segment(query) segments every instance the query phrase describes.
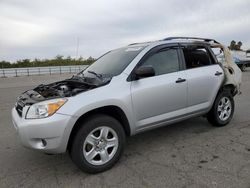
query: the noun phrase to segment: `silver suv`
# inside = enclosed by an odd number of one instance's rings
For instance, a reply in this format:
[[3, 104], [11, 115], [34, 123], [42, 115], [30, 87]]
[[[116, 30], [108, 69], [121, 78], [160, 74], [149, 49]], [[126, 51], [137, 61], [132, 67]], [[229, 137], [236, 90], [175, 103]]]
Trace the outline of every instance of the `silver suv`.
[[[232, 61], [230, 54], [226, 47], [211, 39], [180, 37], [173, 37], [158, 41], [133, 44], [107, 52], [87, 68], [71, 78], [46, 85], [40, 85], [33, 89], [25, 92], [19, 97], [12, 111], [13, 123], [24, 146], [42, 151], [46, 153], [62, 153], [68, 151], [74, 163], [85, 172], [96, 173], [109, 169], [117, 162], [121, 155], [125, 144], [126, 137], [145, 131], [193, 117], [204, 115], [212, 125], [223, 126], [229, 123], [234, 113], [234, 96], [238, 93], [241, 80], [241, 73]], [[218, 52], [224, 54], [224, 62], [218, 62], [215, 52], [216, 47]]]

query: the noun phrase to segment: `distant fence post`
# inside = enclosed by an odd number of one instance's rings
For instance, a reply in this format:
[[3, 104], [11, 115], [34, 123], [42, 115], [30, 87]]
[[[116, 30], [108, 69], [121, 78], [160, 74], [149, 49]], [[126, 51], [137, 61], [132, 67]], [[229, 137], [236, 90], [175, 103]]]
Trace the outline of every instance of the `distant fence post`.
[[27, 74], [29, 77], [29, 69], [27, 69]]
[[70, 69], [70, 75], [71, 73], [71, 67], [69, 67]]
[[61, 66], [59, 67], [60, 73], [61, 75]]
[[3, 77], [5, 77], [5, 72], [3, 68], [2, 73], [3, 71]]
[[15, 69], [15, 75], [17, 78], [17, 69]]
[[38, 68], [39, 76], [40, 74], [40, 68]]
[[51, 68], [49, 68], [50, 76], [51, 74]]

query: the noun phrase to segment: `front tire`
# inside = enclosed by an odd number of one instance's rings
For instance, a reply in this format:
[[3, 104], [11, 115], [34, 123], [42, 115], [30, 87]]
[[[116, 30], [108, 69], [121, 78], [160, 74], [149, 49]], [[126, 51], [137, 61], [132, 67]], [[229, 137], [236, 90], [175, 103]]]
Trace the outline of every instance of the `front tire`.
[[119, 159], [123, 151], [125, 143], [126, 137], [124, 130], [122, 126], [119, 121], [109, 116], [105, 115], [94, 115], [89, 118], [83, 122], [82, 126], [77, 133], [74, 138], [73, 144], [70, 153], [73, 162], [83, 171], [89, 173], [97, 173], [102, 172], [111, 168]]
[[230, 91], [224, 90], [218, 94], [215, 100], [212, 108], [208, 114], [207, 113], [207, 118], [210, 123], [215, 126], [220, 127], [227, 125], [231, 120], [233, 116], [234, 112], [234, 100], [232, 94], [231, 95]]

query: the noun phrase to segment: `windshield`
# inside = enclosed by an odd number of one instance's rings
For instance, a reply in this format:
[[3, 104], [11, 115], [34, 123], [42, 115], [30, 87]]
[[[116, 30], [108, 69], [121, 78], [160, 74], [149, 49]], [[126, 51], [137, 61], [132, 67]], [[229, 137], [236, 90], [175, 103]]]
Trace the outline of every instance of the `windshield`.
[[144, 46], [138, 46], [134, 47], [130, 46], [132, 47], [126, 47], [113, 50], [107, 53], [102, 56], [85, 70], [84, 69], [83, 75], [89, 77], [93, 77], [93, 75], [100, 75], [103, 77], [110, 77], [119, 75], [139, 53], [143, 50]]

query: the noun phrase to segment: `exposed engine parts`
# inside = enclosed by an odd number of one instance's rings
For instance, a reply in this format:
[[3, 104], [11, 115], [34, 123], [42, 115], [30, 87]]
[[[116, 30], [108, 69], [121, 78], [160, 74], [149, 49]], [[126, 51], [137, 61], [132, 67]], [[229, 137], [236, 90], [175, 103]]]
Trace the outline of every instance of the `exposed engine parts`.
[[74, 96], [82, 92], [96, 88], [107, 84], [110, 82], [111, 78], [95, 79], [97, 78], [90, 78], [75, 76], [72, 77], [72, 78], [57, 82], [52, 83], [46, 85], [42, 84], [38, 86], [32, 90], [29, 90], [23, 93], [18, 99], [18, 101], [19, 101], [26, 105], [27, 104], [31, 105], [35, 103], [50, 99], [62, 97], [69, 97]]

